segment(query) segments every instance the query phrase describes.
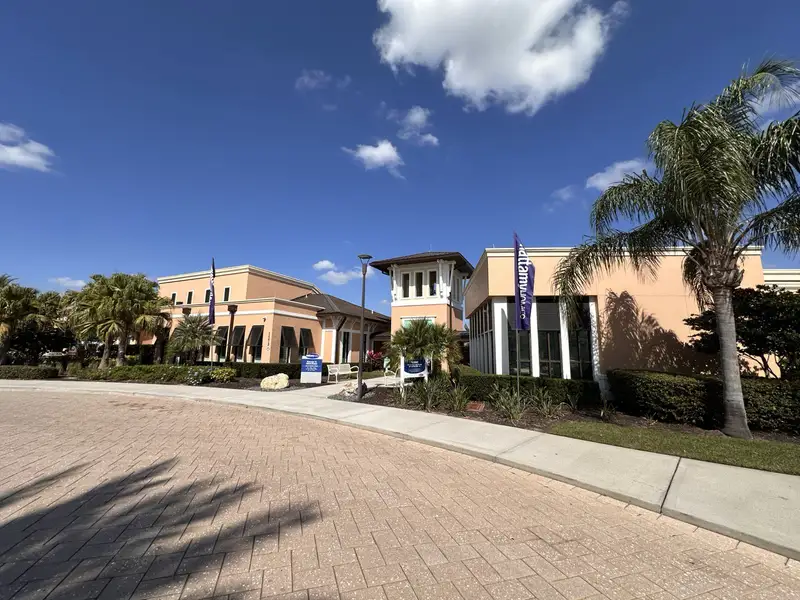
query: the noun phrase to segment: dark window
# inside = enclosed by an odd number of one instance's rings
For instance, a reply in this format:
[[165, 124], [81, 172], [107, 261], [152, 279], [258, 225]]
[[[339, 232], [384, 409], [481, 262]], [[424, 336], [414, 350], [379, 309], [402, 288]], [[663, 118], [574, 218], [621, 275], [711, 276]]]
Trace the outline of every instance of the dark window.
[[517, 375], [517, 343], [519, 343], [519, 367], [520, 375], [531, 375], [531, 348], [530, 344], [531, 338], [529, 331], [516, 331], [515, 302], [514, 296], [507, 298], [507, 323], [509, 354], [509, 364], [510, 374]]
[[171, 296], [171, 301], [172, 305], [176, 305], [176, 293], [172, 293]]
[[226, 287], [224, 288], [223, 297], [223, 302], [226, 302], [230, 300], [230, 287]]
[[246, 326], [234, 326], [231, 344], [232, 355], [234, 361], [239, 361], [243, 359], [244, 353], [245, 332]]
[[428, 282], [429, 286], [429, 296], [435, 296], [437, 292], [437, 271], [429, 271], [429, 278]]
[[592, 364], [591, 343], [590, 339], [591, 333], [591, 323], [588, 299], [580, 298], [578, 302], [577, 319], [570, 319], [568, 330], [569, 338], [570, 372], [572, 379], [593, 379]]
[[217, 346], [217, 351], [219, 361], [225, 361], [227, 358], [226, 352], [227, 346], [228, 326], [220, 326], [216, 331], [219, 342]]
[[537, 312], [540, 370], [540, 376], [558, 378], [563, 377], [560, 342], [560, 316], [558, 300], [555, 298], [537, 297], [536, 308]]
[[423, 273], [418, 271], [415, 275], [415, 297], [422, 297], [423, 293]]
[[264, 326], [252, 326], [247, 341], [247, 345], [249, 349], [249, 353], [251, 362], [260, 362], [262, 353], [263, 335]]
[[410, 274], [404, 273], [402, 276], [402, 298], [408, 298], [410, 294]]
[[295, 335], [295, 331], [293, 327], [286, 326], [282, 326], [281, 330], [279, 360], [280, 363], [288, 364], [292, 361], [293, 353], [293, 349], [297, 347], [297, 341]]
[[313, 338], [311, 330], [304, 328], [300, 328], [299, 351], [299, 357], [305, 356], [310, 353], [314, 353], [314, 347]]
[[342, 350], [340, 360], [341, 363], [348, 362], [349, 358], [350, 346], [351, 340], [351, 336], [350, 332], [342, 332]]
[[192, 304], [193, 298], [193, 291], [189, 291], [187, 294], [186, 304]]
[[208, 289], [205, 292], [204, 303], [206, 303], [206, 304], [210, 303], [211, 291], [212, 290]]

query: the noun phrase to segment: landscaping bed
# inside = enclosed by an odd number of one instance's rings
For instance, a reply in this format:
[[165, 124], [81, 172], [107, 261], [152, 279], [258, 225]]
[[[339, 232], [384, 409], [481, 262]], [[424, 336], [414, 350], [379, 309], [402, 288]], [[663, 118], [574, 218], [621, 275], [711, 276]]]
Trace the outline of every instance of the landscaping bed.
[[[213, 382], [204, 385], [207, 387], [267, 392], [278, 392], [289, 391], [299, 389], [320, 387], [319, 384], [302, 383], [299, 379], [289, 379], [289, 387], [278, 390], [262, 390], [260, 387], [261, 379], [257, 378], [247, 378], [241, 377], [229, 382]], [[328, 384], [322, 383], [323, 386]]]

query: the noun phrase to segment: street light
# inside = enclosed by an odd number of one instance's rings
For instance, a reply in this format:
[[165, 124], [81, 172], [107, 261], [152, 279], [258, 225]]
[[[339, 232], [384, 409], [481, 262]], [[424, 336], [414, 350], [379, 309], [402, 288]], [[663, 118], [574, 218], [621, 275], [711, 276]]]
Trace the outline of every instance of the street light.
[[357, 386], [357, 395], [358, 401], [362, 399], [363, 368], [366, 349], [364, 334], [365, 295], [365, 291], [366, 275], [369, 262], [373, 257], [365, 253], [358, 256], [361, 262], [362, 278], [361, 312], [360, 321], [360, 345], [359, 358], [360, 364], [358, 369]]

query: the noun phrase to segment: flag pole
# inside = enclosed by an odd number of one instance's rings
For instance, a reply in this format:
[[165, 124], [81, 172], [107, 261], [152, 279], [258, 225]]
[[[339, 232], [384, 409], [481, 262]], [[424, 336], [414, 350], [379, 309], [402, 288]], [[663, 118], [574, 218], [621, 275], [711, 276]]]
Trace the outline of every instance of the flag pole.
[[516, 367], [517, 389], [518, 396], [520, 392], [520, 344], [519, 329], [516, 329], [516, 360], [517, 364]]

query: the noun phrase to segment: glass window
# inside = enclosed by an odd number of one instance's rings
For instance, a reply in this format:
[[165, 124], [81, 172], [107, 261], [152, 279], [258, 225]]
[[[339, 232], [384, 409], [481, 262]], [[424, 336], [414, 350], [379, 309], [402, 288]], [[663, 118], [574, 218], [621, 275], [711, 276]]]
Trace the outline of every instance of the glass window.
[[582, 298], [578, 300], [577, 319], [570, 319], [568, 330], [569, 340], [570, 371], [572, 379], [593, 379], [592, 364], [591, 343], [590, 339], [591, 331], [591, 323], [588, 299]]
[[410, 273], [402, 273], [402, 298], [409, 298], [410, 294]]
[[536, 308], [537, 312], [540, 370], [540, 376], [559, 378], [563, 377], [560, 342], [560, 315], [558, 299], [550, 297], [537, 297]]
[[222, 361], [227, 360], [226, 350], [227, 346], [228, 326], [220, 326], [216, 331], [219, 342], [217, 348], [218, 359]]
[[205, 292], [204, 303], [208, 304], [209, 303], [210, 303], [211, 290], [209, 289], [208, 288]]
[[315, 351], [314, 346], [312, 333], [310, 329], [302, 328], [300, 330], [300, 338], [299, 353], [300, 357], [305, 356]]
[[437, 293], [437, 271], [429, 271], [428, 275], [428, 279], [429, 295], [434, 297]]
[[281, 363], [287, 364], [291, 362], [293, 355], [293, 349], [298, 347], [295, 335], [295, 331], [293, 327], [286, 326], [282, 326], [281, 331], [279, 361]]
[[249, 351], [251, 362], [260, 362], [262, 353], [263, 335], [264, 326], [252, 326], [248, 337], [247, 344]]
[[242, 360], [244, 356], [245, 334], [246, 326], [234, 326], [231, 344], [231, 349], [233, 356], [233, 360], [237, 362]]
[[415, 297], [423, 297], [423, 273], [418, 271], [415, 275]]
[[171, 296], [171, 301], [172, 305], [176, 305], [176, 300], [177, 298], [176, 293], [172, 293]]
[[189, 291], [187, 294], [186, 304], [192, 304], [193, 298], [193, 291]]
[[351, 340], [351, 336], [350, 332], [342, 332], [342, 350], [340, 360], [340, 362], [344, 363], [349, 361], [350, 346]]
[[520, 375], [532, 375], [531, 347], [530, 343], [531, 337], [528, 331], [520, 331], [516, 330], [515, 300], [513, 296], [507, 299], [507, 308], [506, 312], [509, 350], [509, 364], [510, 374], [517, 375], [517, 344], [519, 344], [519, 367]]
[[231, 289], [230, 287], [226, 287], [224, 288], [223, 297], [223, 302], [226, 302], [230, 300], [230, 293]]

